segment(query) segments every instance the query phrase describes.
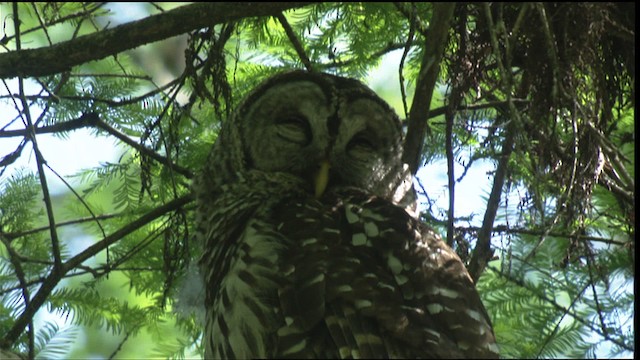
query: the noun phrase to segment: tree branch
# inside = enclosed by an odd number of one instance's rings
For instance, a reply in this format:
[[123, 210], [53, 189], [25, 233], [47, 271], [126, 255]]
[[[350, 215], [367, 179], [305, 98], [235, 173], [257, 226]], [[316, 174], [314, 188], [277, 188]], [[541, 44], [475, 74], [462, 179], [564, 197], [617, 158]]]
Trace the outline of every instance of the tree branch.
[[88, 259], [94, 256], [116, 242], [167, 213], [175, 210], [183, 206], [193, 200], [190, 194], [173, 200], [166, 204], [158, 207], [124, 226], [112, 234], [104, 238], [70, 259], [64, 263], [58, 271], [52, 270], [44, 281], [23, 312], [17, 319], [0, 344], [0, 348], [8, 348], [18, 339], [35, 314], [40, 308], [57, 285], [66, 273], [74, 269]]
[[[82, 11], [74, 13], [64, 16], [58, 17], [48, 22], [42, 23], [38, 26], [22, 31], [21, 35], [25, 35], [29, 33], [37, 31], [45, 28], [55, 26], [53, 25], [64, 23], [77, 18], [86, 18], [104, 6], [107, 2], [100, 2], [102, 3], [90, 4], [94, 6], [90, 7], [89, 6]], [[0, 41], [0, 45], [5, 45], [14, 39], [18, 34], [11, 36], [4, 36]]]
[[468, 267], [469, 272], [476, 283], [484, 270], [488, 261], [493, 255], [491, 248], [491, 234], [497, 211], [499, 207], [503, 188], [507, 172], [510, 157], [513, 150], [514, 140], [514, 133], [512, 125], [508, 125], [502, 147], [503, 151], [500, 157], [495, 174], [492, 189], [488, 201], [482, 225], [478, 233], [476, 245]]
[[[123, 214], [118, 213], [114, 214], [105, 214], [99, 215], [80, 218], [75, 219], [56, 223], [56, 227], [66, 226], [79, 224], [87, 222], [92, 222], [98, 220], [105, 220], [120, 216], [123, 216]], [[48, 225], [42, 227], [34, 228], [29, 230], [11, 233], [0, 233], [0, 235], [11, 241], [17, 238], [37, 233], [38, 232], [45, 231], [49, 229]]]
[[167, 158], [153, 151], [133, 140], [124, 134], [103, 121], [99, 119], [96, 124], [98, 128], [102, 129], [143, 154], [153, 159], [188, 178], [194, 177], [191, 171], [179, 165], [173, 163]]
[[281, 13], [276, 16], [286, 33], [301, 61], [305, 67], [307, 71], [311, 72], [313, 69], [312, 64], [305, 51], [303, 46], [296, 35], [291, 26], [284, 15]]
[[[516, 285], [529, 291], [539, 299], [553, 306], [557, 310], [569, 315], [575, 320], [587, 327], [592, 331], [602, 336], [607, 340], [624, 349], [633, 352], [634, 350], [633, 345], [626, 344], [622, 341], [611, 337], [610, 335], [601, 333], [599, 329], [595, 327], [583, 316], [568, 308], [561, 305], [554, 299], [541, 294], [530, 287], [522, 280], [514, 277], [510, 274], [504, 272], [492, 266], [488, 266], [488, 269], [492, 271], [497, 275]], [[582, 294], [589, 285], [588, 283], [580, 293]]]
[[[54, 133], [69, 131], [85, 127], [95, 127], [103, 130], [145, 155], [170, 168], [188, 178], [193, 176], [192, 172], [188, 169], [173, 163], [167, 158], [157, 153], [138, 143], [100, 119], [96, 113], [86, 113], [78, 118], [64, 122], [48, 126], [36, 128], [33, 130], [35, 134]], [[20, 130], [10, 130], [0, 131], [0, 138], [5, 137], [28, 136], [30, 129], [22, 129]]]
[[[55, 225], [55, 220], [51, 198], [44, 169], [45, 160], [39, 148], [35, 133], [35, 127], [31, 117], [30, 107], [25, 97], [24, 84], [23, 78], [21, 76], [18, 80], [19, 96], [22, 106], [23, 121], [27, 129], [27, 137], [32, 144], [35, 155], [37, 168], [46, 210], [47, 217], [50, 229], [52, 252], [55, 261], [54, 272], [61, 266], [61, 255], [58, 235]], [[20, 21], [18, 15], [17, 5], [15, 2], [13, 7], [16, 38], [16, 47], [19, 51], [21, 47], [20, 30]]]
[[[4, 245], [9, 256], [10, 263], [12, 264], [16, 277], [18, 278], [19, 288], [21, 291], [25, 307], [30, 305], [30, 299], [29, 285], [26, 280], [26, 276], [21, 263], [19, 254], [11, 247], [10, 240], [0, 235], [0, 240]], [[30, 358], [33, 358], [34, 335], [33, 332], [33, 322], [30, 318], [28, 324], [29, 329], [28, 330], [29, 352]]]
[[222, 23], [257, 16], [277, 15], [283, 11], [304, 6], [311, 3], [290, 2], [271, 3], [267, 2], [243, 3], [207, 3], [201, 2], [185, 6], [140, 20], [124, 24], [113, 28], [83, 36], [47, 47], [9, 52], [0, 55], [0, 78], [10, 78], [18, 76], [31, 77], [50, 75], [69, 70], [74, 66], [101, 59], [149, 43], [161, 40], [205, 27], [209, 27]]
[[[538, 236], [545, 234], [552, 237], [569, 238], [573, 237], [579, 240], [598, 242], [615, 245], [622, 246], [628, 245], [628, 242], [619, 241], [609, 238], [605, 238], [593, 236], [577, 234], [570, 234], [558, 232], [546, 232], [523, 228], [512, 228], [506, 225], [499, 225], [492, 228], [490, 232], [495, 233], [520, 234]], [[481, 227], [472, 227], [456, 227], [456, 230], [467, 232], [480, 232]]]
[[[506, 176], [508, 169], [509, 159], [514, 148], [517, 125], [521, 121], [519, 113], [513, 101], [514, 97], [512, 91], [514, 83], [511, 70], [510, 39], [504, 39], [502, 48], [499, 44], [497, 32], [505, 33], [504, 24], [499, 17], [498, 24], [494, 23], [489, 4], [483, 4], [486, 16], [493, 54], [495, 55], [498, 68], [502, 76], [501, 84], [506, 97], [508, 108], [504, 117], [510, 120], [506, 121], [505, 137], [502, 144], [502, 153], [499, 159], [490, 196], [488, 200], [482, 226], [479, 232], [477, 241], [468, 269], [471, 276], [476, 283], [492, 256], [491, 245], [491, 233], [499, 205]], [[503, 46], [505, 54], [503, 58]]]
[[[38, 127], [34, 128], [35, 134], [58, 133], [75, 130], [85, 127], [95, 126], [99, 119], [96, 113], [86, 113], [88, 114], [83, 114], [78, 118], [67, 121], [54, 124], [48, 126]], [[27, 129], [20, 129], [18, 130], [8, 130], [0, 131], [0, 138], [7, 137], [24, 137], [28, 136], [29, 130]]]
[[447, 165], [448, 193], [449, 203], [447, 213], [447, 235], [446, 240], [448, 246], [453, 247], [454, 239], [454, 230], [455, 198], [455, 177], [454, 158], [453, 139], [454, 113], [452, 106], [455, 106], [454, 102], [458, 102], [458, 98], [459, 91], [458, 91], [450, 96], [451, 106], [448, 106], [445, 117], [446, 121], [445, 132], [445, 148]]
[[429, 35], [426, 40], [425, 51], [422, 61], [420, 72], [417, 78], [413, 102], [410, 110], [407, 134], [404, 145], [403, 161], [409, 165], [411, 172], [415, 175], [420, 166], [423, 141], [428, 128], [427, 123], [429, 116], [430, 104], [439, 71], [441, 59], [448, 39], [449, 25], [455, 6], [455, 2], [447, 3], [433, 3], [433, 21], [429, 28]]
[[[359, 61], [359, 59], [355, 58], [351, 58], [343, 61], [333, 61], [330, 63], [318, 63], [314, 64], [314, 69], [320, 71], [324, 71], [330, 69], [334, 69], [351, 65]], [[381, 57], [393, 51], [404, 48], [406, 44], [392, 43], [388, 43], [385, 47], [375, 51], [371, 53], [371, 55], [366, 57], [364, 62], [368, 62]]]
[[[61, 264], [61, 257], [57, 232], [55, 228], [55, 222], [51, 200], [43, 167], [44, 159], [40, 151], [37, 143], [29, 106], [25, 97], [24, 82], [22, 78], [18, 78], [19, 97], [22, 104], [24, 117], [21, 116], [24, 123], [29, 131], [28, 137], [31, 142], [36, 158], [37, 168], [50, 229], [52, 251], [55, 263], [53, 268], [52, 273], [57, 273]], [[25, 307], [29, 306], [30, 302], [28, 289], [25, 284], [24, 272], [16, 259], [16, 252], [12, 253], [11, 247], [7, 246], [7, 250], [12, 256], [12, 261], [17, 276], [22, 287], [22, 294], [24, 298]], [[34, 358], [34, 332], [33, 319], [31, 316], [25, 324], [28, 328], [27, 332], [28, 338], [28, 354], [29, 358]], [[14, 1], [13, 6], [13, 19], [16, 38], [16, 47], [19, 51], [21, 46], [20, 27], [20, 21], [18, 13], [18, 5]]]

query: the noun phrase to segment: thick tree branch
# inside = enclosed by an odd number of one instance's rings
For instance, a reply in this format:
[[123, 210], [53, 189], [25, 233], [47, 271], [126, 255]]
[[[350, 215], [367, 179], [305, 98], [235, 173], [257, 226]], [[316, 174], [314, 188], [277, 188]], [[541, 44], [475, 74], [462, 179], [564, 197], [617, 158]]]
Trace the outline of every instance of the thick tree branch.
[[409, 165], [411, 172], [415, 175], [420, 166], [422, 147], [427, 129], [427, 120], [429, 116], [430, 103], [438, 75], [442, 57], [447, 41], [450, 27], [449, 23], [453, 16], [453, 11], [455, 7], [455, 2], [433, 3], [433, 11], [432, 22], [429, 28], [429, 35], [426, 40], [425, 49], [420, 71], [416, 83], [416, 88], [412, 105], [410, 110], [407, 134], [404, 145], [403, 161]]
[[222, 3], [212, 3], [198, 2], [140, 20], [128, 23], [109, 29], [80, 37], [48, 47], [15, 51], [0, 55], [0, 78], [25, 77], [34, 77], [54, 74], [69, 70], [74, 66], [101, 59], [143, 45], [202, 28], [239, 19], [258, 16], [278, 15], [283, 11], [308, 5], [310, 3], [291, 2], [271, 3], [267, 2], [241, 3], [230, 2]]

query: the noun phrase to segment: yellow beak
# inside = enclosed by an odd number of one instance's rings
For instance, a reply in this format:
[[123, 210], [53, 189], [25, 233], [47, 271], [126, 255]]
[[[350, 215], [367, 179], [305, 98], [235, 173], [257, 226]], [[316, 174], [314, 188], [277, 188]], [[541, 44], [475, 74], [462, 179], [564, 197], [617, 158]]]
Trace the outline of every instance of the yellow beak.
[[329, 174], [330, 164], [328, 160], [322, 160], [319, 165], [319, 168], [316, 173], [314, 177], [314, 181], [315, 195], [316, 198], [320, 198], [324, 192], [328, 184], [329, 180]]

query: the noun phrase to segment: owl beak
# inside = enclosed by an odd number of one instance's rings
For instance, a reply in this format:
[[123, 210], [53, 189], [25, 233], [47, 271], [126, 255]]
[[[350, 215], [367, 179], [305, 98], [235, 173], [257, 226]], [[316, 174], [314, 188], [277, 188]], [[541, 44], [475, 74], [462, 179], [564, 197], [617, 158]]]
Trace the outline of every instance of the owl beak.
[[329, 180], [329, 171], [331, 166], [328, 160], [324, 159], [319, 163], [319, 167], [314, 177], [314, 181], [315, 197], [320, 198], [324, 192], [328, 184]]

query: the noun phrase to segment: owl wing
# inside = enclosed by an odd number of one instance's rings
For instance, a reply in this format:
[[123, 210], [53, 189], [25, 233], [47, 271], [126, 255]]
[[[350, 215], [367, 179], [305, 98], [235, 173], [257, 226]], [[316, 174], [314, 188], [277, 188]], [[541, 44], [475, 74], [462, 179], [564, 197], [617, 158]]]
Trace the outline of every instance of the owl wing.
[[497, 357], [497, 348], [489, 319], [472, 282], [461, 260], [434, 232], [388, 201], [352, 189], [328, 196], [321, 202], [311, 199], [284, 204], [274, 211], [278, 232], [286, 235], [291, 245], [280, 268], [286, 282], [278, 291], [281, 312], [285, 322], [277, 331], [277, 357], [329, 357], [352, 358], [425, 357], [450, 358], [473, 357]]
[[[277, 301], [277, 290], [285, 285], [277, 266], [283, 262], [282, 255], [289, 246], [288, 239], [277, 231], [269, 219], [270, 210], [277, 205], [272, 194], [288, 187], [299, 188], [298, 183], [290, 183], [291, 179], [274, 176], [267, 177], [250, 173], [225, 186], [215, 197], [204, 191], [197, 196], [198, 216], [196, 220], [196, 241], [204, 247], [199, 264], [205, 287], [206, 322], [203, 343], [206, 358], [262, 358], [273, 357], [276, 340], [276, 332], [284, 322]], [[289, 195], [296, 196], [296, 192]]]

